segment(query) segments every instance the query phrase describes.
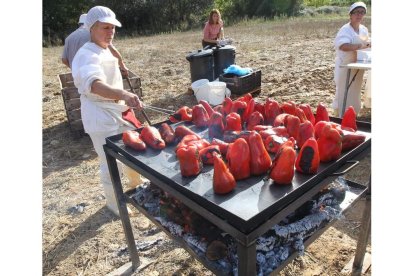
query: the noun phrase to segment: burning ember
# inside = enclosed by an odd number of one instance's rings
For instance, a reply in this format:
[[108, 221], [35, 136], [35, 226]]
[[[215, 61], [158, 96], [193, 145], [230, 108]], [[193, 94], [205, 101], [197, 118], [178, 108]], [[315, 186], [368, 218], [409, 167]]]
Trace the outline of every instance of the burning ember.
[[[232, 275], [238, 275], [237, 243], [230, 235], [224, 232], [179, 201], [150, 183], [144, 183], [136, 189], [133, 199], [150, 214], [166, 229], [174, 236], [185, 240], [189, 247], [206, 263], [225, 274]], [[304, 204], [257, 239], [256, 245], [257, 275], [267, 275], [278, 267], [292, 254], [297, 251], [300, 255], [304, 255], [304, 241], [319, 229], [334, 219], [340, 218], [341, 212], [339, 205], [344, 199], [348, 186], [343, 182], [335, 182], [330, 184], [309, 201]]]

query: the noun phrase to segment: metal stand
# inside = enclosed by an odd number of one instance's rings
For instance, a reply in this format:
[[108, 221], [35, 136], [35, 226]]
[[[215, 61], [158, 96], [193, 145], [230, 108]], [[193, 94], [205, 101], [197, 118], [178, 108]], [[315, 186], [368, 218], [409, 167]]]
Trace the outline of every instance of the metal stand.
[[248, 246], [246, 246], [240, 243], [238, 243], [238, 275], [243, 276], [247, 276], [256, 275], [256, 242], [254, 242]]
[[123, 227], [127, 242], [128, 248], [130, 253], [132, 264], [132, 270], [134, 271], [140, 266], [140, 262], [137, 249], [136, 248], [135, 241], [130, 221], [128, 214], [126, 200], [123, 190], [121, 181], [115, 158], [107, 153], [107, 149], [104, 145], [104, 149], [107, 161], [115, 195], [120, 217]]
[[[231, 235], [238, 243], [237, 251], [238, 259], [238, 274], [245, 276], [256, 275], [256, 239], [267, 232], [271, 227], [279, 222], [290, 213], [298, 208], [319, 192], [321, 188], [332, 182], [338, 176], [331, 174], [327, 176], [321, 176], [312, 188], [270, 216], [266, 221], [262, 222], [253, 230], [247, 233], [235, 227], [216, 213], [211, 210], [207, 209], [198, 202], [188, 197], [170, 185], [166, 179], [153, 174], [149, 168], [143, 167], [136, 163], [134, 157], [128, 156], [128, 152], [123, 152], [121, 148], [114, 145], [110, 146], [109, 138], [107, 138], [107, 144], [103, 146], [106, 157], [120, 215], [132, 263], [132, 270], [134, 271], [140, 266], [141, 262], [139, 258], [131, 225], [127, 210], [127, 202], [131, 202], [134, 206], [140, 210], [124, 192], [118, 170], [116, 160], [120, 161], [149, 179], [156, 186], [176, 198], [204, 218], [225, 232]], [[368, 199], [363, 219], [364, 224], [358, 244], [357, 254], [355, 258], [354, 267], [358, 267], [362, 261], [369, 232], [370, 216], [370, 202]], [[324, 232], [327, 228], [321, 229], [308, 239], [307, 243], [311, 243], [313, 239]], [[355, 155], [355, 159], [361, 159], [370, 151], [366, 149]], [[224, 274], [220, 271], [216, 272], [207, 265], [194, 254], [197, 259], [212, 271], [218, 275]], [[282, 269], [290, 261], [288, 260], [276, 270]], [[141, 212], [148, 217], [149, 213]], [[158, 227], [162, 226], [153, 220]], [[166, 229], [160, 228], [167, 233]], [[189, 246], [184, 246], [185, 250]]]
[[368, 184], [368, 188], [362, 220], [362, 226], [360, 232], [356, 250], [352, 271], [352, 275], [361, 275], [363, 263], [367, 245], [370, 232], [371, 220], [371, 176]]

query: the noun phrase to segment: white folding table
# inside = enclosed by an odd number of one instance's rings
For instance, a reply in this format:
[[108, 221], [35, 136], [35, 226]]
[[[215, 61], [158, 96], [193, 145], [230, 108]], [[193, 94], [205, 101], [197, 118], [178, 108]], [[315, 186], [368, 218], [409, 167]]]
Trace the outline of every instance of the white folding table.
[[[371, 70], [371, 62], [370, 62], [359, 61], [355, 62], [339, 66], [342, 68], [346, 68], [347, 70], [347, 76], [346, 80], [344, 97], [342, 109], [340, 112], [339, 116], [342, 118], [346, 109], [346, 105], [349, 87], [350, 87], [356, 76], [359, 72], [361, 70]], [[349, 83], [350, 78], [350, 74], [352, 69], [357, 69], [357, 71], [350, 82]]]

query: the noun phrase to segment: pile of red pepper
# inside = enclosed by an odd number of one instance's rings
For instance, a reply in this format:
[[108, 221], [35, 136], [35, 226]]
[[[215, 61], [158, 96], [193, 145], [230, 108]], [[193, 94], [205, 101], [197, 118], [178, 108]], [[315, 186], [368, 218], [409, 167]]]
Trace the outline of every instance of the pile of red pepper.
[[[283, 185], [292, 183], [295, 171], [306, 174], [317, 174], [320, 162], [328, 162], [338, 159], [342, 152], [352, 149], [365, 141], [365, 136], [357, 132], [356, 119], [356, 114], [353, 107], [349, 107], [345, 113], [341, 124], [331, 122], [326, 107], [321, 103], [317, 106], [315, 116], [309, 104], [297, 104], [292, 101], [280, 103], [272, 99], [267, 99], [265, 103], [256, 102], [249, 93], [234, 101], [226, 97], [223, 103], [213, 108], [205, 101], [201, 101], [191, 108], [184, 106], [179, 109], [169, 118], [172, 123], [182, 121], [191, 122], [198, 128], [203, 129], [208, 128], [208, 135], [211, 141], [204, 139], [184, 125], [179, 125], [174, 129], [169, 125], [164, 123], [158, 128], [147, 126], [142, 129], [141, 134], [131, 131], [123, 133], [123, 140], [126, 145], [138, 150], [145, 150], [147, 145], [155, 149], [163, 149], [167, 145], [177, 143], [176, 152], [180, 166], [181, 174], [186, 177], [196, 176], [200, 173], [204, 165], [214, 165], [213, 188], [216, 193], [223, 194], [230, 192], [236, 187], [236, 181], [247, 178], [253, 175], [261, 175], [268, 174], [275, 184]], [[269, 154], [274, 154], [273, 161]]]

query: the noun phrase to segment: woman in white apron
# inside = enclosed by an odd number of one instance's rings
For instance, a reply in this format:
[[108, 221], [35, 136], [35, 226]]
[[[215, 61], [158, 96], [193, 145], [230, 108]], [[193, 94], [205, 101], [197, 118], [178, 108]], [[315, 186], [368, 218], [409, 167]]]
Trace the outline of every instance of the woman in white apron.
[[[367, 11], [366, 6], [363, 2], [357, 2], [352, 4], [349, 10], [350, 22], [341, 27], [334, 41], [334, 44], [336, 52], [334, 78], [336, 86], [336, 92], [332, 107], [335, 111], [335, 115], [342, 117], [342, 110], [345, 91], [345, 87], [347, 72], [347, 68], [340, 68], [340, 66], [356, 61], [356, 52], [357, 50], [371, 47], [369, 39], [369, 33], [367, 28], [363, 25], [361, 23]], [[361, 108], [361, 89], [364, 71], [360, 70], [354, 80], [348, 91], [346, 107], [353, 106], [357, 114]], [[351, 70], [350, 81], [351, 81], [357, 71], [358, 70]]]
[[142, 106], [138, 96], [123, 89], [123, 83], [121, 73], [118, 66], [118, 60], [114, 57], [108, 47], [112, 42], [115, 31], [115, 26], [121, 27], [121, 23], [117, 20], [113, 11], [106, 7], [101, 6], [97, 6], [90, 9], [87, 15], [85, 25], [90, 31], [91, 37], [91, 41], [86, 43], [79, 49], [74, 58], [72, 65], [72, 73], [75, 85], [80, 93], [81, 107], [81, 115], [84, 128], [92, 140], [95, 150], [99, 157], [101, 183], [103, 186], [108, 208], [117, 215], [119, 215], [105, 154], [103, 148], [106, 137], [121, 133], [126, 130], [136, 129], [137, 125], [123, 119], [122, 113], [127, 111], [131, 106], [141, 110]]

